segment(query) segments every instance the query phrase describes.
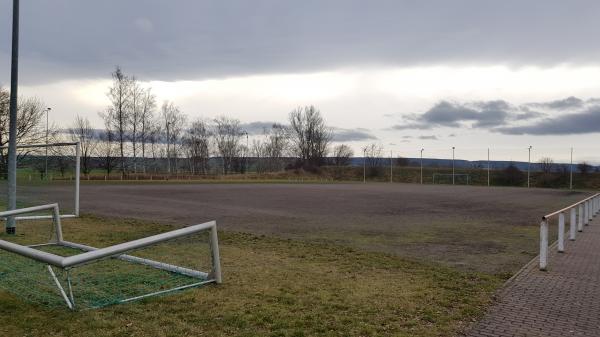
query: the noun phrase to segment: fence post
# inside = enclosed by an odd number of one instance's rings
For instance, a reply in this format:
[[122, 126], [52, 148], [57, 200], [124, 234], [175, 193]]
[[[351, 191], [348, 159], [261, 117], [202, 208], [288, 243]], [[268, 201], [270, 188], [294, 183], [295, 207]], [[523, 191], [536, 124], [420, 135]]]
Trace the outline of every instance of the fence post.
[[562, 211], [559, 215], [558, 236], [558, 252], [563, 254], [564, 250], [564, 241], [565, 221], [565, 215]]
[[584, 203], [584, 224], [586, 227], [589, 223], [589, 203], [590, 202], [586, 201]]
[[570, 213], [570, 235], [569, 239], [573, 242], [576, 238], [576, 225], [577, 227], [576, 220], [576, 210], [575, 208], [571, 208]]
[[592, 200], [589, 200], [588, 203], [589, 204], [588, 209], [588, 225], [593, 219], [593, 209]]
[[547, 266], [547, 261], [548, 239], [548, 223], [546, 218], [544, 217], [540, 225], [540, 255], [539, 266], [540, 270], [545, 271]]
[[583, 231], [583, 206], [581, 203], [578, 208], [578, 231], [581, 232]]

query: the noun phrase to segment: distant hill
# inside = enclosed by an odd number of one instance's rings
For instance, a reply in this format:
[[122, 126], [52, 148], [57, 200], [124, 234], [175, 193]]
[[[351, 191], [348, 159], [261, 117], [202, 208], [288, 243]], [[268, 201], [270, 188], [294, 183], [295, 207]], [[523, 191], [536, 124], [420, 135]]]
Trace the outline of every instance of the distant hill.
[[[490, 165], [491, 169], [503, 169], [512, 164], [521, 170], [526, 171], [528, 168], [528, 162], [512, 161], [490, 161]], [[457, 160], [455, 162], [455, 168], [487, 168], [488, 162], [484, 160], [471, 161], [467, 160]], [[452, 159], [441, 159], [423, 158], [423, 165], [426, 167], [452, 167]], [[360, 157], [352, 158], [351, 165], [354, 166], [362, 166], [363, 164], [364, 158]], [[420, 166], [420, 158], [405, 158], [410, 163], [409, 166]], [[538, 163], [531, 162], [531, 171], [541, 171], [541, 165]], [[564, 166], [568, 167], [569, 163], [555, 163], [556, 166]], [[593, 170], [600, 170], [600, 166], [592, 166]], [[577, 170], [576, 164], [574, 164], [574, 170]]]

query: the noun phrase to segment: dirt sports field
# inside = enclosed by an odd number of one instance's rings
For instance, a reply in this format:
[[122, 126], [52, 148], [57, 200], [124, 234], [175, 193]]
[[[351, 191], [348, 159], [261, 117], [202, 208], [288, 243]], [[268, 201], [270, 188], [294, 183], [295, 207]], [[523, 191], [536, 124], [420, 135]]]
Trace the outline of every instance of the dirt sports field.
[[193, 224], [215, 219], [222, 230], [338, 244], [363, 250], [380, 252], [437, 262], [462, 269], [510, 275], [537, 254], [538, 223], [542, 215], [582, 198], [587, 193], [542, 189], [472, 187], [467, 186], [391, 184], [130, 184], [81, 184], [81, 212], [112, 217], [116, 216], [182, 224]]

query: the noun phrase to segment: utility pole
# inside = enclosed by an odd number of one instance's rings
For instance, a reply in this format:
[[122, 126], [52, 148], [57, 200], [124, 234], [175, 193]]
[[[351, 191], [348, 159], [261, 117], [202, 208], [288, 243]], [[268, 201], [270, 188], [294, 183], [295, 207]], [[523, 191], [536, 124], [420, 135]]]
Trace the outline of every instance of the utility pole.
[[455, 148], [453, 145], [452, 150], [452, 183], [454, 186], [455, 182]]
[[487, 159], [488, 163], [487, 172], [487, 182], [488, 188], [490, 185], [490, 154], [490, 150], [488, 147], [487, 152]]
[[49, 133], [49, 111], [51, 111], [51, 108], [47, 107], [45, 111], [46, 111], [46, 131], [45, 140], [46, 144], [45, 151], [45, 168], [44, 179], [48, 181], [48, 147], [49, 141], [48, 143]]
[[570, 160], [570, 183], [569, 187], [572, 191], [573, 187], [573, 147], [571, 147]]
[[[16, 161], [17, 152], [16, 154], [17, 118], [18, 79], [18, 61], [19, 39], [19, 0], [13, 0], [12, 42], [11, 65], [11, 82], [10, 101], [9, 124], [9, 138], [8, 161], [8, 209], [12, 210], [16, 209], [16, 173], [17, 168]], [[8, 216], [6, 226], [6, 234], [15, 234], [17, 229], [14, 216]]]
[[527, 187], [530, 188], [530, 180], [531, 162], [531, 152], [532, 146], [529, 146], [528, 149], [528, 165], [527, 182]]
[[420, 151], [420, 183], [423, 184], [423, 153], [424, 149], [422, 148]]

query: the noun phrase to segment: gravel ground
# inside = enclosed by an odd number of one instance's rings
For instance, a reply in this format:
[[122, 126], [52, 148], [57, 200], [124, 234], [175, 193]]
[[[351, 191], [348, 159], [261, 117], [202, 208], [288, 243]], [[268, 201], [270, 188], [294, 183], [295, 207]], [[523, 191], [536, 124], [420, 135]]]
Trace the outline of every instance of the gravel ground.
[[[83, 213], [144, 219], [184, 224], [193, 224], [216, 219], [220, 229], [346, 245], [359, 249], [378, 251], [448, 264], [456, 267], [493, 273], [512, 273], [536, 254], [537, 244], [537, 226], [542, 215], [582, 198], [586, 193], [561, 190], [433, 185], [397, 184], [184, 184], [96, 184], [81, 185], [81, 209]], [[70, 195], [69, 187], [52, 188], [53, 198], [67, 200]], [[39, 200], [51, 200], [48, 189], [33, 187]]]

